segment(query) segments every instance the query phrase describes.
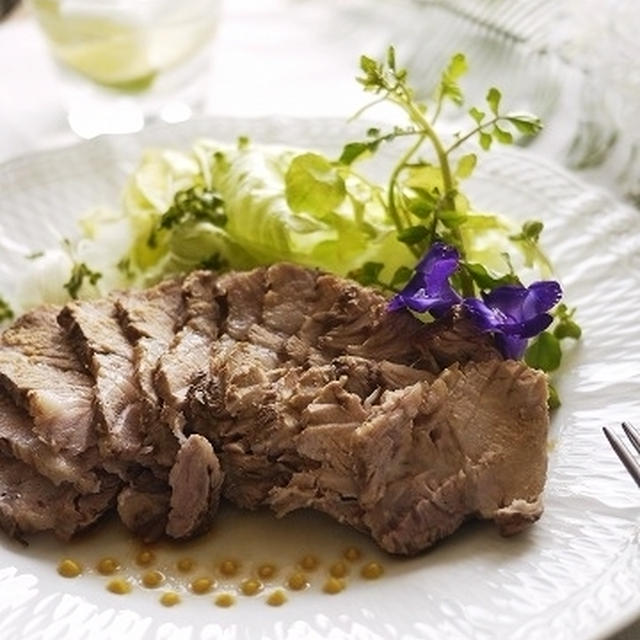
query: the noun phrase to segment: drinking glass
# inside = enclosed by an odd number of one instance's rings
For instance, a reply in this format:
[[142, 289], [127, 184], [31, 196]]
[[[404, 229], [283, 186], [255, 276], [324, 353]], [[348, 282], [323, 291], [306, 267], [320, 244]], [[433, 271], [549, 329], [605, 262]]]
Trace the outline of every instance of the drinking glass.
[[158, 119], [173, 122], [188, 119], [204, 98], [204, 86], [210, 54], [209, 48], [219, 17], [221, 0], [29, 0], [38, 22], [61, 69], [63, 96], [71, 129], [86, 139], [102, 133], [121, 133], [139, 130], [149, 121]]

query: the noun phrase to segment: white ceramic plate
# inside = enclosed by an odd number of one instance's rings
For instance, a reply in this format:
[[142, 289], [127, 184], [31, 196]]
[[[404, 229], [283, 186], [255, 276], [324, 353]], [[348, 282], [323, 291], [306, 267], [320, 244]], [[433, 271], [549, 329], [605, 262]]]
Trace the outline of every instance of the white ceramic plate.
[[[584, 639], [605, 637], [640, 615], [640, 495], [603, 439], [600, 426], [640, 418], [640, 224], [638, 213], [532, 155], [515, 150], [486, 155], [468, 188], [475, 205], [524, 218], [542, 218], [546, 225], [544, 240], [566, 290], [566, 301], [578, 307], [585, 338], [565, 359], [558, 387], [564, 404], [554, 416], [545, 515], [527, 534], [502, 540], [490, 525], [470, 525], [422, 557], [400, 561], [384, 559], [385, 577], [375, 583], [351, 578], [344, 593], [329, 597], [316, 585], [277, 608], [265, 606], [264, 597], [239, 597], [236, 605], [228, 609], [216, 608], [209, 597], [186, 597], [181, 605], [167, 610], [158, 604], [157, 594], [139, 588], [125, 597], [106, 592], [104, 579], [92, 574], [68, 581], [56, 575], [55, 564], [66, 548], [44, 539], [25, 549], [5, 538], [0, 538], [0, 637], [9, 639], [152, 638], [206, 639], [221, 638], [434, 638]], [[12, 241], [35, 251], [73, 232], [74, 217], [96, 204], [116, 205], [122, 184], [142, 149], [151, 145], [188, 147], [193, 138], [204, 135], [230, 140], [243, 133], [261, 142], [284, 142], [336, 152], [350, 134], [340, 121], [254, 120], [213, 119], [147, 131], [133, 136], [104, 139], [11, 161], [0, 167], [0, 225], [5, 246]], [[346, 544], [357, 543], [368, 557], [381, 557], [364, 539], [324, 520], [303, 515], [277, 522], [263, 515], [255, 517], [230, 514], [219, 526], [217, 535], [200, 543], [199, 552], [220, 558], [223, 553], [247, 552], [252, 562], [265, 555], [289, 554], [283, 563], [312, 547], [328, 558], [335, 557]], [[0, 260], [0, 291], [10, 291], [24, 258], [6, 252]], [[104, 554], [117, 544], [109, 532], [100, 533], [70, 551], [82, 555], [91, 544]]]

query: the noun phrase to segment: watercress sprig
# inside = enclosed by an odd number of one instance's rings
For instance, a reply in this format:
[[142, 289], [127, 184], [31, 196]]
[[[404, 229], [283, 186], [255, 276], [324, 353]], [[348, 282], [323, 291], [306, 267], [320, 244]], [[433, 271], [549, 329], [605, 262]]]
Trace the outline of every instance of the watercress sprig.
[[[535, 135], [543, 126], [536, 116], [522, 113], [502, 112], [500, 91], [493, 86], [488, 90], [484, 110], [474, 106], [467, 112], [474, 125], [467, 131], [455, 133], [448, 142], [434, 127], [447, 102], [462, 108], [464, 97], [459, 81], [468, 69], [466, 58], [462, 53], [455, 54], [443, 71], [435, 93], [433, 113], [430, 118], [427, 105], [416, 100], [415, 92], [409, 83], [407, 69], [398, 67], [394, 47], [389, 47], [385, 60], [379, 61], [364, 55], [360, 61], [361, 74], [357, 79], [364, 89], [379, 96], [356, 113], [357, 117], [380, 102], [389, 102], [401, 109], [409, 119], [405, 127], [395, 126], [388, 131], [372, 128], [367, 130], [365, 140], [350, 142], [344, 146], [338, 163], [349, 168], [357, 161], [376, 152], [382, 144], [405, 138], [409, 144], [391, 170], [386, 195], [388, 213], [398, 232], [398, 239], [409, 247], [417, 259], [437, 240], [445, 241], [459, 250], [464, 266], [458, 277], [464, 295], [473, 295], [477, 290], [477, 267], [466, 263], [467, 249], [465, 230], [469, 224], [469, 203], [460, 190], [460, 182], [471, 175], [477, 163], [477, 153], [471, 152], [460, 156], [459, 149], [474, 137], [482, 149], [489, 150], [493, 142], [510, 145], [518, 134]], [[543, 224], [538, 221], [532, 221], [513, 242], [520, 242], [528, 265], [535, 261], [546, 262], [546, 258], [537, 249], [537, 241]], [[431, 146], [432, 159], [420, 157], [426, 146]]]
[[[378, 96], [357, 112], [356, 117], [381, 102], [391, 103], [404, 112], [409, 123], [386, 130], [368, 128], [365, 139], [346, 143], [336, 165], [346, 176], [357, 161], [376, 153], [383, 144], [405, 139], [406, 145], [390, 172], [386, 194], [386, 210], [396, 229], [398, 240], [407, 245], [418, 261], [415, 271], [403, 267], [397, 270], [389, 282], [380, 281], [385, 264], [370, 261], [350, 274], [362, 283], [395, 292], [390, 308], [408, 308], [437, 314], [438, 309], [461, 303], [484, 330], [496, 332], [496, 339], [507, 357], [523, 357], [532, 366], [551, 373], [560, 366], [562, 355], [561, 340], [580, 338], [581, 330], [573, 318], [575, 311], [562, 304], [555, 306], [560, 296], [560, 286], [552, 281], [535, 283], [527, 289], [514, 270], [510, 253], [503, 253], [504, 273], [496, 273], [481, 262], [470, 259], [469, 240], [482, 226], [499, 228], [497, 217], [476, 215], [459, 185], [474, 172], [478, 159], [476, 152], [461, 153], [463, 146], [475, 140], [480, 149], [488, 152], [494, 143], [512, 144], [518, 135], [529, 136], [537, 134], [542, 127], [540, 120], [531, 114], [503, 111], [501, 91], [494, 87], [488, 88], [483, 107], [473, 106], [467, 112], [471, 122], [468, 130], [455, 133], [448, 140], [435, 128], [438, 118], [449, 103], [461, 110], [465, 96], [459, 82], [469, 68], [462, 53], [455, 54], [441, 74], [431, 107], [418, 101], [409, 83], [407, 70], [397, 65], [394, 47], [389, 47], [385, 59], [378, 61], [367, 56], [361, 56], [359, 82], [365, 90]], [[544, 223], [537, 220], [525, 221], [518, 233], [509, 232], [506, 239], [521, 253], [525, 267], [538, 266], [550, 274], [551, 265], [538, 244]], [[530, 319], [524, 322], [525, 307], [529, 311], [539, 306], [538, 326]], [[559, 405], [558, 394], [551, 388], [550, 407]], [[512, 333], [521, 325], [526, 326], [521, 335]], [[430, 157], [422, 156], [430, 148]]]

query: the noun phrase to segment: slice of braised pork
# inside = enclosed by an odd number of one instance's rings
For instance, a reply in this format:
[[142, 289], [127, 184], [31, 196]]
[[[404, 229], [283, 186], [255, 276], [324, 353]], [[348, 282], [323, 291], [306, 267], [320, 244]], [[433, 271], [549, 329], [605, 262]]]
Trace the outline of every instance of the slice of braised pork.
[[161, 467], [170, 468], [173, 464], [178, 448], [178, 443], [174, 433], [161, 418], [162, 405], [154, 384], [154, 376], [161, 358], [168, 349], [184, 322], [184, 305], [181, 279], [172, 279], [144, 291], [121, 292], [116, 297], [116, 305], [121, 326], [133, 348], [133, 363], [144, 409], [142, 417], [145, 446], [151, 447], [151, 456]]
[[36, 436], [33, 419], [21, 408], [16, 405], [4, 390], [0, 389], [0, 450], [33, 467], [39, 473], [50, 480], [54, 484], [69, 483], [80, 491], [89, 492], [98, 490], [98, 480], [94, 469], [99, 463], [98, 450], [94, 447], [78, 455], [73, 455], [66, 451], [55, 451]]
[[121, 460], [139, 460], [146, 452], [142, 427], [142, 409], [139, 389], [135, 375], [133, 348], [120, 329], [113, 297], [99, 300], [69, 302], [58, 315], [58, 322], [66, 330], [68, 338], [82, 362], [92, 374], [101, 435], [99, 445], [104, 456]]
[[56, 318], [59, 308], [46, 306], [27, 313], [14, 322], [2, 335], [0, 342], [0, 384], [11, 396], [17, 404], [23, 407], [33, 419], [35, 434], [55, 452], [65, 450], [74, 455], [85, 451], [95, 444], [93, 379], [84, 370], [61, 328], [57, 325]]
[[101, 480], [99, 489], [96, 493], [81, 494], [71, 486], [66, 484], [57, 486], [47, 479], [33, 471], [33, 468], [22, 462], [0, 454], [0, 527], [12, 536], [21, 539], [28, 534], [44, 531], [53, 531], [60, 539], [67, 540], [99, 519], [112, 505], [120, 485], [117, 479], [112, 476], [104, 476]]
[[[450, 534], [471, 517], [494, 520], [503, 534], [513, 534], [537, 519], [541, 513], [540, 495], [545, 481], [548, 416], [546, 410], [547, 389], [545, 376], [518, 362], [493, 360], [448, 368], [433, 383], [422, 382], [394, 391], [386, 391], [363, 419], [357, 420], [358, 398], [345, 392], [342, 385], [335, 386], [335, 409], [324, 419], [310, 424], [309, 415], [315, 417], [327, 411], [327, 390], [305, 411], [307, 424], [296, 440], [296, 448], [308, 468], [294, 474], [287, 486], [274, 488], [268, 501], [279, 515], [304, 506], [318, 509], [369, 533], [380, 546], [391, 553], [414, 554]], [[354, 405], [352, 424], [337, 421], [337, 410]]]

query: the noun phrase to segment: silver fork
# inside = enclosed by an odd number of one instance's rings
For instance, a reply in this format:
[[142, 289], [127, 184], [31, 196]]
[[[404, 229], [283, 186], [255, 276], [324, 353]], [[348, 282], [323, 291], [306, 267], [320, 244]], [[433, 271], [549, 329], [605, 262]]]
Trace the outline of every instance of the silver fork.
[[[640, 463], [626, 445], [622, 441], [619, 437], [606, 427], [603, 427], [603, 431], [611, 446], [623, 464], [638, 486], [640, 487]], [[634, 426], [627, 422], [622, 422], [622, 428], [628, 439], [639, 454], [640, 452], [640, 434]]]

